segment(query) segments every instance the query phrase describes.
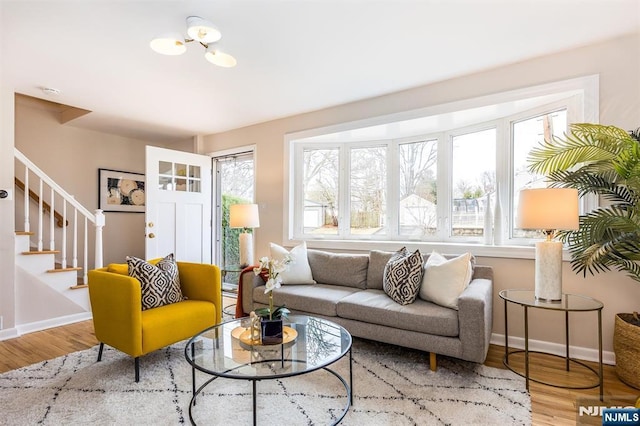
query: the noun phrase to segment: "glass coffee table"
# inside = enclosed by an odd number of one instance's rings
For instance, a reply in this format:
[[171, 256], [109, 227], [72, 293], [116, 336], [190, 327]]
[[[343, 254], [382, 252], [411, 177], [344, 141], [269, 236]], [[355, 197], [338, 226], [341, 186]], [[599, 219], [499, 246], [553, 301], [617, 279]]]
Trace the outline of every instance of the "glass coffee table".
[[[253, 425], [257, 424], [256, 405], [257, 392], [256, 385], [257, 381], [291, 377], [309, 373], [322, 369], [332, 374], [342, 383], [346, 392], [347, 402], [342, 413], [333, 424], [338, 424], [344, 418], [353, 402], [352, 389], [352, 338], [348, 331], [339, 325], [327, 320], [309, 316], [291, 315], [285, 321], [284, 340], [282, 344], [264, 346], [250, 339], [248, 318], [238, 319], [222, 323], [207, 329], [190, 339], [185, 349], [185, 356], [192, 368], [193, 395], [189, 407], [189, 416], [191, 423], [195, 425], [192, 411], [196, 405], [197, 396], [215, 380], [221, 378], [252, 381]], [[329, 366], [349, 353], [349, 383]], [[196, 369], [211, 376], [200, 386], [196, 387]]]

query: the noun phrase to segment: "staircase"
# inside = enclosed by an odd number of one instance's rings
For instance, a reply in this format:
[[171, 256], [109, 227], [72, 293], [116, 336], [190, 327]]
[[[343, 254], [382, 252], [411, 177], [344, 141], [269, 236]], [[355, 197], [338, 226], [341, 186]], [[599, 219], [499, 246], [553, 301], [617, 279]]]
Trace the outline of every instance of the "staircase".
[[[91, 309], [88, 296], [87, 273], [89, 269], [102, 267], [102, 228], [104, 224], [104, 216], [100, 210], [92, 214], [16, 149], [16, 215], [24, 217], [24, 230], [16, 231], [15, 242], [16, 267], [15, 280], [15, 298], [16, 326], [18, 334], [34, 331], [91, 318]], [[95, 227], [94, 261], [89, 263], [89, 232], [88, 223], [93, 223]], [[48, 248], [44, 248], [44, 237], [48, 236]], [[78, 250], [82, 253], [82, 258], [78, 259]], [[32, 189], [30, 182], [36, 182]], [[69, 207], [71, 214], [66, 215]], [[16, 219], [16, 224], [23, 222]]]

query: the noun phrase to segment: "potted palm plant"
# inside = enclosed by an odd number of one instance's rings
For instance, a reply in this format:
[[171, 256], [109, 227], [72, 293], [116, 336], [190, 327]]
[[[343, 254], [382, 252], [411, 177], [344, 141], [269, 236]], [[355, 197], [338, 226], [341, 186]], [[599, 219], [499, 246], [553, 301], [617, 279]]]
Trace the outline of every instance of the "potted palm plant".
[[[568, 134], [561, 138], [553, 137], [531, 151], [529, 158], [531, 172], [546, 174], [552, 186], [576, 188], [580, 195], [595, 194], [604, 202], [602, 206], [580, 217], [579, 230], [558, 232], [559, 238], [567, 244], [571, 257], [571, 266], [576, 273], [593, 274], [615, 269], [625, 273], [634, 280], [640, 282], [640, 201], [640, 129], [630, 132], [617, 127], [594, 124], [572, 124]], [[640, 389], [640, 320], [637, 313], [618, 313], [615, 320], [614, 339], [614, 350], [616, 354], [616, 371], [621, 380], [629, 385]]]

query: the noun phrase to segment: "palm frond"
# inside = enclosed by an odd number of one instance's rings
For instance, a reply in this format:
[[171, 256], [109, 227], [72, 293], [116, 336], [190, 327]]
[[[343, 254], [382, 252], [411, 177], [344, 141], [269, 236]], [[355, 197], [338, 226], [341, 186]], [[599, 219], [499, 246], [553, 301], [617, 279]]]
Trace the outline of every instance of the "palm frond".
[[535, 148], [529, 153], [530, 171], [535, 173], [548, 174], [560, 170], [567, 170], [578, 164], [587, 162], [610, 162], [620, 155], [623, 150], [628, 148], [633, 140], [628, 133], [614, 126], [605, 126], [590, 124], [572, 124], [570, 134], [565, 134], [564, 138], [554, 137], [541, 143], [539, 147]]
[[558, 171], [551, 173], [548, 177], [552, 187], [558, 187], [573, 188], [577, 189], [581, 197], [590, 193], [601, 195], [606, 199], [612, 202], [619, 202], [632, 204], [636, 204], [640, 199], [640, 193], [630, 189], [628, 186], [616, 184], [609, 177], [593, 173], [586, 169], [581, 168], [575, 171]]

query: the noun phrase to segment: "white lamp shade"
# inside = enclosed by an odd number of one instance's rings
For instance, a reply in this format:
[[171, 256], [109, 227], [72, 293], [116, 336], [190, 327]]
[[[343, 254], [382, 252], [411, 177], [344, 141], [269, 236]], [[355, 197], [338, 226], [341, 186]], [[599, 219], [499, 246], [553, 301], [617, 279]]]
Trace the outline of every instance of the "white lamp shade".
[[230, 228], [256, 228], [260, 227], [259, 218], [258, 204], [235, 204], [230, 206]]
[[181, 35], [177, 34], [165, 34], [154, 39], [150, 42], [150, 46], [155, 52], [166, 55], [178, 55], [182, 54], [186, 51], [186, 47], [184, 39]]
[[228, 68], [234, 67], [237, 63], [236, 59], [231, 55], [223, 52], [214, 47], [210, 46], [205, 54], [205, 57], [207, 60], [215, 65]]
[[199, 42], [207, 44], [215, 42], [221, 39], [222, 35], [218, 29], [214, 27], [212, 23], [200, 17], [194, 16], [189, 16], [187, 19], [187, 32], [190, 38]]
[[522, 229], [549, 230], [577, 230], [579, 227], [579, 211], [578, 190], [570, 188], [539, 188], [535, 189], [526, 189], [519, 192], [519, 200], [517, 222], [517, 226]]

